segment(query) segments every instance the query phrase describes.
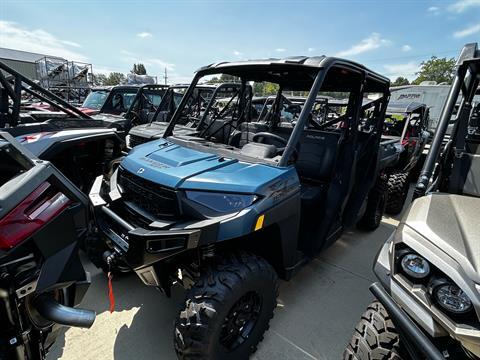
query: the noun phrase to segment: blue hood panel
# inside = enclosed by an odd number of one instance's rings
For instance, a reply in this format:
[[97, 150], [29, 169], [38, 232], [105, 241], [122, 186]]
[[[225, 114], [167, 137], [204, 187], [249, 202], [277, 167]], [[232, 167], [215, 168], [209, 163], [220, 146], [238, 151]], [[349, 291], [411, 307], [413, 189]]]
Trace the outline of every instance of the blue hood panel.
[[160, 139], [135, 147], [122, 162], [122, 166], [130, 172], [163, 186], [174, 188], [221, 191], [228, 192], [255, 193], [259, 194], [265, 191], [264, 186], [273, 180], [295, 170], [291, 168], [286, 169], [260, 164], [251, 164], [232, 159], [226, 159], [216, 155], [180, 146], [163, 139]]

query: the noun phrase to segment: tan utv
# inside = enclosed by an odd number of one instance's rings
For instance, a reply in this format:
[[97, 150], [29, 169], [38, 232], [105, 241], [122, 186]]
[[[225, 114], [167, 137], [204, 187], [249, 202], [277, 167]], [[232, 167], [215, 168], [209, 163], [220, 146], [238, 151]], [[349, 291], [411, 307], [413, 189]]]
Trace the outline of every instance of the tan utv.
[[[398, 227], [379, 252], [373, 270], [380, 281], [369, 288], [376, 298], [368, 307], [355, 329], [353, 336], [344, 353], [344, 359], [478, 359], [480, 355], [480, 117], [480, 105], [472, 102], [480, 82], [480, 51], [477, 44], [466, 44], [457, 61], [457, 70], [428, 155], [415, 188], [414, 200]], [[444, 137], [458, 98], [461, 100], [452, 135], [441, 152]]]

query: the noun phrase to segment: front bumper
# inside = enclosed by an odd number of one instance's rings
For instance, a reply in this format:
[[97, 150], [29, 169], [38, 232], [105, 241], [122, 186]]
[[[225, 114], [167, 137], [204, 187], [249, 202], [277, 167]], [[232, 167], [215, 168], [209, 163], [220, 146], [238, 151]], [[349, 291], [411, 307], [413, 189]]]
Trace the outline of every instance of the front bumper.
[[[179, 224], [165, 223], [155, 224], [160, 230], [154, 230], [133, 224], [115, 210], [111, 202], [107, 202], [102, 196], [103, 178], [98, 176], [89, 194], [90, 200], [93, 206], [96, 223], [105, 241], [105, 245], [125, 262], [127, 266], [133, 269], [140, 275], [141, 269], [148, 267], [155, 263], [207, 243], [217, 238], [218, 230], [221, 218], [211, 220], [191, 221]], [[109, 197], [119, 199], [120, 195], [115, 196], [110, 193]]]
[[423, 354], [426, 358], [434, 360], [444, 360], [445, 358], [442, 354], [431, 341], [418, 327], [414, 322], [396, 303], [392, 298], [379, 283], [373, 283], [370, 288], [371, 291], [377, 299], [384, 307], [393, 320], [393, 322], [401, 334], [408, 339], [409, 344], [413, 344], [416, 351]]

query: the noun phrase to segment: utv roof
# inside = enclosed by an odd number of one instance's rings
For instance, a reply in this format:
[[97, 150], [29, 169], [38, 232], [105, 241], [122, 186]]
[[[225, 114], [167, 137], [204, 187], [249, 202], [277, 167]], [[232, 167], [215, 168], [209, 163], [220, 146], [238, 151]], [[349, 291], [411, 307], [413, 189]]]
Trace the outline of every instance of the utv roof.
[[427, 106], [426, 104], [417, 102], [390, 102], [387, 107], [387, 108], [386, 112], [391, 114], [396, 113], [411, 113], [417, 110], [422, 108], [426, 108]]
[[467, 43], [463, 48], [457, 60], [456, 65], [459, 66], [463, 64], [470, 63], [475, 63], [476, 66], [480, 68], [480, 51], [478, 47], [478, 43]]
[[90, 90], [93, 91], [110, 91], [114, 89], [122, 90], [127, 89], [127, 90], [134, 89], [138, 89], [142, 86], [138, 85], [116, 85], [112, 86], [102, 86], [94, 87]]
[[[339, 67], [344, 71], [350, 70], [363, 73], [370, 84], [375, 83], [381, 87], [388, 87], [390, 83], [389, 79], [373, 71], [358, 63], [352, 61], [334, 57], [320, 56], [310, 57], [300, 56], [279, 59], [275, 58], [232, 62], [221, 62], [208, 65], [197, 70], [198, 75], [205, 75], [223, 73], [239, 77], [246, 76], [251, 80], [268, 81], [282, 85], [283, 84], [292, 89], [299, 88], [305, 88], [305, 85], [313, 81], [312, 75], [323, 69], [327, 69], [333, 66]], [[339, 79], [338, 83], [343, 83], [346, 87], [349, 77], [345, 75], [344, 79]], [[336, 79], [331, 79], [331, 83], [335, 83]], [[371, 89], [371, 91], [378, 91], [378, 89]], [[350, 77], [349, 81], [354, 81]]]

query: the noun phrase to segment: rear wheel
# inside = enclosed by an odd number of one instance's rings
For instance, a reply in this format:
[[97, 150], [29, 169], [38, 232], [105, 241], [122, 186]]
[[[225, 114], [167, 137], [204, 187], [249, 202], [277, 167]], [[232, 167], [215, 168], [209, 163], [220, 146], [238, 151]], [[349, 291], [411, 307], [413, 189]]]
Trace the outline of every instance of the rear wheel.
[[374, 301], [368, 306], [367, 310], [363, 315], [356, 327], [353, 336], [344, 352], [344, 360], [381, 360], [385, 359], [392, 360], [402, 360], [400, 338], [388, 313], [380, 302]]
[[366, 209], [364, 214], [360, 220], [357, 224], [357, 227], [361, 229], [371, 231], [376, 229], [380, 224], [385, 210], [386, 200], [387, 178], [385, 175], [380, 175], [377, 179], [375, 185], [370, 191], [368, 195], [367, 204]]
[[388, 193], [387, 198], [386, 213], [393, 215], [399, 214], [402, 210], [408, 194], [409, 186], [409, 172], [398, 172], [390, 175], [388, 181]]
[[263, 259], [254, 255], [243, 253], [238, 253], [221, 257], [205, 269], [192, 287], [187, 293], [184, 305], [181, 310], [176, 321], [174, 335], [174, 345], [179, 359], [246, 359], [255, 351], [258, 344], [263, 338], [264, 332], [268, 329], [270, 320], [273, 316], [278, 290], [277, 276], [270, 264]]

